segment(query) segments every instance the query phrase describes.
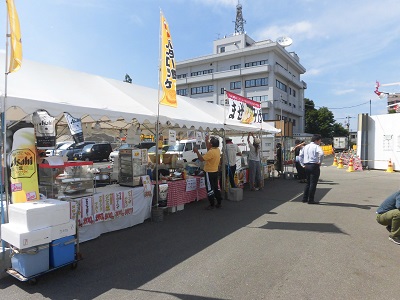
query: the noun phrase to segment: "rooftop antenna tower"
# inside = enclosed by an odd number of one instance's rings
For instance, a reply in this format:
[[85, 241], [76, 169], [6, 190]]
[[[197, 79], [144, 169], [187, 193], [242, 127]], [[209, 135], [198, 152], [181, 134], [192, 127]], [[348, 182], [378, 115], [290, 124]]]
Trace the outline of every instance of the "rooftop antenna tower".
[[242, 10], [242, 5], [241, 5], [238, 0], [238, 3], [236, 7], [236, 13], [235, 30], [235, 34], [241, 34], [245, 33], [244, 28], [244, 24], [247, 22], [243, 19]]

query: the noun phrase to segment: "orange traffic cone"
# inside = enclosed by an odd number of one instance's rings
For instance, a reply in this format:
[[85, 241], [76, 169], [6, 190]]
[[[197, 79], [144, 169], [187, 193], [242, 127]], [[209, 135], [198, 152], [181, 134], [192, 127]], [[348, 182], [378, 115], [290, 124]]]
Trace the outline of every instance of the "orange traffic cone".
[[340, 156], [339, 161], [337, 168], [342, 169], [344, 168], [343, 163], [343, 161], [341, 157]]
[[337, 159], [335, 155], [334, 158], [333, 165], [331, 166], [336, 166], [337, 168], [338, 164]]
[[393, 173], [394, 172], [393, 167], [393, 163], [392, 165], [391, 159], [389, 159], [387, 171], [386, 169], [386, 172]]
[[348, 164], [348, 169], [345, 171], [350, 172], [354, 172], [353, 163], [353, 158], [350, 158], [349, 165]]

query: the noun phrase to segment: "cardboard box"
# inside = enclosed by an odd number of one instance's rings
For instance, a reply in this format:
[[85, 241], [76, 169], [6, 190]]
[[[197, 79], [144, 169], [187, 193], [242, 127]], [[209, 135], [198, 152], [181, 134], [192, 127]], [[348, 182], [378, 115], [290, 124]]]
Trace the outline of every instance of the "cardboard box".
[[239, 201], [243, 200], [243, 189], [241, 188], [230, 188], [228, 192], [228, 199], [232, 201]]
[[30, 231], [66, 223], [70, 221], [70, 206], [69, 202], [50, 199], [36, 201], [32, 202], [9, 204], [9, 222], [14, 225]]
[[50, 227], [51, 229], [51, 241], [53, 241], [64, 237], [71, 236], [76, 234], [76, 221], [72, 219], [67, 223], [61, 224]]
[[18, 227], [11, 223], [1, 224], [1, 236], [3, 240], [19, 249], [24, 249], [52, 242], [51, 241], [51, 227], [42, 228], [37, 230], [29, 231], [23, 228]]
[[51, 268], [58, 267], [66, 264], [71, 263], [75, 260], [75, 241], [76, 241], [74, 236], [68, 236], [52, 241], [50, 244], [50, 251], [49, 255], [50, 255], [49, 259]]
[[29, 248], [22, 250], [13, 250], [17, 252], [12, 256], [11, 260], [12, 268], [22, 275], [26, 277], [30, 277], [49, 270], [49, 244], [42, 245]]

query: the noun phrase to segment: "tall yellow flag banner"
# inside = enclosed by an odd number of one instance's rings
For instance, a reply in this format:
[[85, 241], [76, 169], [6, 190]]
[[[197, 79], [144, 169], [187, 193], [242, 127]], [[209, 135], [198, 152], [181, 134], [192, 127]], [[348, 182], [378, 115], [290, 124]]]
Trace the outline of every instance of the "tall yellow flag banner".
[[7, 7], [10, 27], [11, 52], [11, 55], [9, 69], [9, 73], [16, 71], [21, 67], [22, 61], [22, 46], [20, 29], [20, 25], [18, 15], [14, 4], [14, 0], [6, 0]]
[[176, 90], [176, 70], [174, 52], [169, 27], [163, 15], [161, 13], [161, 78], [161, 83], [163, 91], [163, 95], [161, 99], [160, 104], [177, 107]]

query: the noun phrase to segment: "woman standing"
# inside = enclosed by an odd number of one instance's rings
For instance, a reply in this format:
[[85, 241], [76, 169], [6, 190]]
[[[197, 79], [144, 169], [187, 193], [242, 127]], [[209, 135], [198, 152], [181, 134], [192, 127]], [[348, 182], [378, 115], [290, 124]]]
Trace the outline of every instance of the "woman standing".
[[[260, 144], [261, 142], [259, 138], [255, 137], [254, 138], [254, 134], [249, 132], [247, 142], [248, 140], [249, 148], [250, 148], [248, 160], [249, 168], [249, 180], [250, 188], [253, 192], [254, 191], [258, 190], [263, 187], [262, 181], [261, 178], [261, 173], [260, 150]], [[252, 136], [253, 138], [253, 143], [250, 142], [250, 136]]]

